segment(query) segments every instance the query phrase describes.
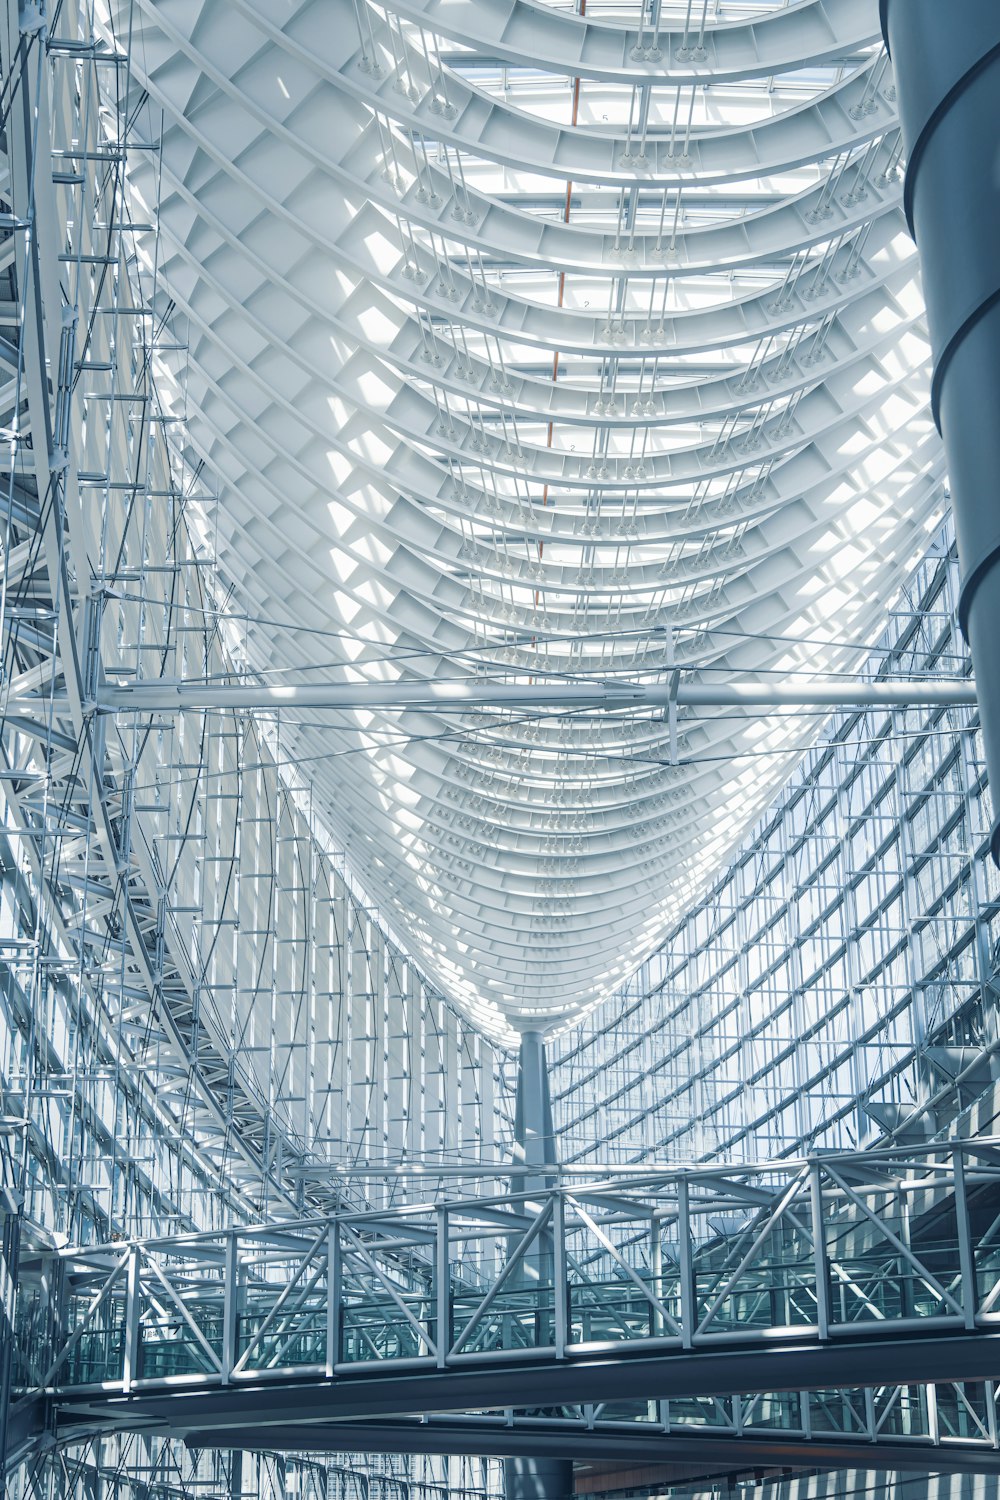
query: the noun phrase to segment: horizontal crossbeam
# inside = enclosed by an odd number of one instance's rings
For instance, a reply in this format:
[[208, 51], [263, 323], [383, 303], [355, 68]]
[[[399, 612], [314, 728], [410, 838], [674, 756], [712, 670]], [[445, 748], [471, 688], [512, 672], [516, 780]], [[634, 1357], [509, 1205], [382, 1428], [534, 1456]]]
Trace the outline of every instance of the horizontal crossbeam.
[[704, 707], [778, 708], [783, 707], [975, 707], [975, 686], [967, 679], [844, 681], [792, 681], [785, 678], [771, 682], [713, 683], [681, 681], [665, 684], [599, 682], [514, 684], [462, 681], [411, 683], [370, 683], [275, 686], [256, 684], [235, 686], [157, 681], [102, 688], [95, 708], [102, 714], [219, 710], [228, 711], [319, 709], [333, 710], [406, 709], [443, 711], [482, 708], [552, 711], [592, 708], [606, 710], [637, 708]]
[[267, 1381], [221, 1389], [216, 1385], [129, 1395], [88, 1393], [77, 1400], [58, 1397], [59, 1421], [76, 1427], [82, 1419], [119, 1430], [149, 1430], [179, 1436], [212, 1430], [220, 1439], [230, 1429], [296, 1422], [349, 1421], [376, 1417], [634, 1400], [660, 1400], [856, 1386], [859, 1378], [875, 1386], [936, 1381], [983, 1381], [1000, 1370], [1000, 1329], [952, 1336], [851, 1339], [829, 1345], [794, 1340], [769, 1347], [710, 1349], [655, 1354], [605, 1353], [558, 1361], [548, 1351], [539, 1359], [506, 1360], [486, 1357], [481, 1365], [462, 1365], [442, 1370], [428, 1366], [384, 1375], [370, 1372], [282, 1383]]
[[[672, 1463], [705, 1463], [720, 1471], [738, 1467], [822, 1468], [953, 1473], [1000, 1473], [1000, 1452], [984, 1444], [959, 1442], [942, 1445], [886, 1439], [875, 1442], [846, 1438], [805, 1438], [756, 1433], [735, 1437], [715, 1432], [689, 1436], [632, 1430], [589, 1430], [581, 1424], [472, 1419], [458, 1423], [431, 1418], [426, 1421], [310, 1424], [298, 1423], [269, 1426], [265, 1437], [269, 1450], [323, 1453], [364, 1452], [558, 1458], [583, 1462]], [[255, 1451], [263, 1442], [259, 1427], [235, 1428], [221, 1438], [213, 1429], [189, 1432], [187, 1442], [192, 1449], [215, 1447]]]

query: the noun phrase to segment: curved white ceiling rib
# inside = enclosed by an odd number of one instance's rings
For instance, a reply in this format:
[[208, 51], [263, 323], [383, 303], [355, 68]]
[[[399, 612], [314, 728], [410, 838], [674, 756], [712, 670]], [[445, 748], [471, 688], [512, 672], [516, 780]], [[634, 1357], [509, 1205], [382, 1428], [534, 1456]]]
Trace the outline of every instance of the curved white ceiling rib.
[[[715, 674], [849, 670], [878, 622], [940, 501], [940, 452], [924, 401], [926, 349], [913, 249], [899, 216], [898, 136], [874, 0], [737, 3], [671, 4], [609, 0], [562, 6], [516, 0], [289, 0], [141, 0], [108, 15], [109, 32], [131, 25], [130, 59], [163, 139], [132, 180], [144, 213], [158, 212], [157, 295], [189, 347], [176, 396], [189, 456], [217, 488], [219, 562], [237, 587], [254, 665], [289, 680], [490, 677], [659, 677], [673, 667]], [[681, 716], [678, 765], [661, 718], [414, 713], [303, 717], [281, 724], [282, 749], [308, 769], [323, 815], [432, 977], [495, 1035], [571, 1021], [629, 973], [741, 835], [815, 731], [801, 716]]]

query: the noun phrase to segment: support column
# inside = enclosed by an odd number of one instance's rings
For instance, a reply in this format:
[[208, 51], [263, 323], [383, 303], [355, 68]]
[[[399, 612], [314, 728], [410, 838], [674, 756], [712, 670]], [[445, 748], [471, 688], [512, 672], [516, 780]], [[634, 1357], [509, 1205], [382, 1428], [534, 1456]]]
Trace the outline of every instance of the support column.
[[[544, 1039], [540, 1032], [529, 1031], [522, 1034], [519, 1056], [515, 1113], [515, 1156], [529, 1170], [513, 1179], [513, 1191], [529, 1192], [550, 1186], [555, 1179], [542, 1169], [556, 1166], [555, 1140]], [[509, 1458], [504, 1461], [505, 1500], [570, 1500], [574, 1493], [572, 1460], [545, 1458]], [[536, 1277], [542, 1285], [552, 1285], [552, 1235], [543, 1234], [536, 1249], [530, 1255], [526, 1275]]]
[[19, 1212], [9, 1212], [0, 1195], [0, 1489], [2, 1489], [7, 1447], [8, 1419], [12, 1396], [12, 1368], [21, 1222]]
[[880, 0], [882, 28], [893, 63], [903, 138], [908, 157], [904, 196], [907, 219], [919, 250], [933, 356], [932, 412], [945, 441], [961, 570], [958, 616], [972, 653], [987, 764], [997, 812], [990, 841], [994, 860], [1000, 865], [1000, 585], [1000, 275], [1000, 181], [997, 174], [997, 100], [1000, 96], [1000, 7], [995, 0]]
[[544, 1038], [540, 1032], [526, 1030], [521, 1037], [518, 1068], [515, 1116], [516, 1157], [528, 1167], [538, 1168], [557, 1164]]
[[[526, 1170], [512, 1177], [512, 1192], [529, 1195], [525, 1205], [529, 1212], [539, 1206], [533, 1200], [535, 1194], [540, 1199], [556, 1182], [550, 1169], [555, 1166], [555, 1147], [544, 1040], [540, 1032], [526, 1032], [521, 1036], [515, 1114], [515, 1159], [524, 1164]], [[534, 1287], [536, 1295], [536, 1339], [539, 1344], [551, 1344], [554, 1334], [554, 1301], [555, 1287], [554, 1240], [550, 1226], [540, 1232], [531, 1248], [524, 1253], [520, 1267], [513, 1272], [513, 1283], [524, 1289]], [[509, 1245], [512, 1253], [516, 1240]]]
[[573, 1465], [571, 1460], [536, 1458], [507, 1458], [504, 1463], [505, 1500], [573, 1500]]

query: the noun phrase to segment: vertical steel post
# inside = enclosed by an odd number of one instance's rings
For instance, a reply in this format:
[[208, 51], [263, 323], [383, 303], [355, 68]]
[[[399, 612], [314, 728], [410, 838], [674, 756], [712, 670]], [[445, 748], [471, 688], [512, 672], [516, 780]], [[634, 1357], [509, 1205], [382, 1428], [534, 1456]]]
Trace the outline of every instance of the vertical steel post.
[[1000, 1424], [998, 1420], [997, 1400], [998, 1390], [996, 1381], [987, 1380], [984, 1384], [984, 1399], [988, 1436], [990, 1444], [995, 1451], [1000, 1447]]
[[961, 1301], [963, 1309], [965, 1327], [970, 1330], [975, 1328], [975, 1316], [978, 1299], [965, 1174], [964, 1155], [959, 1147], [952, 1152], [954, 1179], [954, 1195], [961, 1284]]
[[937, 1386], [932, 1383], [923, 1388], [926, 1394], [928, 1421], [928, 1431], [931, 1443], [937, 1446], [940, 1441], [940, 1425], [937, 1401]]
[[15, 1334], [15, 1321], [21, 1222], [20, 1212], [8, 1212], [0, 1203], [0, 1227], [2, 1231], [2, 1244], [0, 1248], [0, 1477], [3, 1473], [6, 1456], [8, 1415], [11, 1398], [12, 1363]]
[[[565, 1255], [565, 1203], [556, 1188], [551, 1170], [556, 1164], [555, 1140], [544, 1039], [540, 1031], [523, 1032], [519, 1052], [515, 1117], [515, 1159], [527, 1169], [511, 1180], [515, 1192], [538, 1193], [540, 1200], [547, 1190], [553, 1194], [552, 1226], [542, 1231], [531, 1251], [525, 1257], [525, 1271], [531, 1270], [538, 1293], [538, 1310], [541, 1315], [545, 1285], [551, 1281], [554, 1300], [554, 1315], [551, 1331], [545, 1325], [548, 1317], [539, 1317], [539, 1339], [551, 1332], [557, 1358], [564, 1354], [567, 1331], [568, 1292]], [[573, 1495], [573, 1463], [567, 1460], [544, 1458], [509, 1458], [504, 1460], [505, 1500], [566, 1500]]]
[[682, 1344], [684, 1348], [692, 1349], [697, 1315], [693, 1261], [693, 1251], [689, 1195], [689, 1183], [681, 1177], [677, 1184], [679, 1280]]
[[327, 1340], [325, 1372], [328, 1378], [334, 1376], [336, 1365], [340, 1362], [342, 1331], [342, 1271], [339, 1220], [335, 1218], [329, 1222], [327, 1246]]
[[[650, 1272], [653, 1292], [658, 1302], [664, 1303], [662, 1276], [662, 1248], [659, 1221], [654, 1214], [650, 1220]], [[658, 1307], [651, 1307], [651, 1331], [654, 1337], [664, 1336], [665, 1330], [663, 1316]]]
[[504, 1463], [505, 1500], [573, 1500], [573, 1465], [571, 1460], [523, 1457], [506, 1459]]
[[450, 1262], [448, 1235], [448, 1215], [445, 1205], [439, 1205], [436, 1210], [435, 1279], [436, 1334], [437, 1364], [440, 1369], [445, 1367], [452, 1340], [451, 1312]]
[[125, 1330], [122, 1391], [127, 1395], [139, 1374], [140, 1289], [140, 1251], [138, 1245], [132, 1245], [129, 1252], [127, 1274]]
[[830, 1295], [823, 1211], [822, 1188], [819, 1163], [810, 1163], [810, 1200], [817, 1306], [817, 1326], [820, 1339], [825, 1340], [829, 1337], [830, 1314]]
[[221, 1384], [228, 1386], [237, 1356], [236, 1350], [237, 1338], [237, 1291], [238, 1271], [237, 1240], [235, 1231], [231, 1231], [226, 1235], [223, 1277], [223, 1322], [220, 1379]]
[[[898, 1272], [900, 1283], [900, 1306], [904, 1317], [914, 1316], [914, 1279], [912, 1266], [901, 1253], [897, 1258]], [[911, 1232], [909, 1206], [904, 1190], [900, 1187], [895, 1190], [894, 1195], [898, 1207], [900, 1244], [908, 1251], [911, 1247]]]
[[[519, 1052], [515, 1112], [515, 1139], [518, 1159], [528, 1167], [550, 1167], [556, 1164], [555, 1140], [544, 1039], [540, 1032], [527, 1031], [522, 1034]], [[520, 1191], [530, 1191], [537, 1183], [527, 1181]]]
[[557, 1188], [552, 1191], [552, 1246], [554, 1313], [554, 1345], [556, 1359], [564, 1358], [568, 1332], [568, 1289], [565, 1232], [565, 1204], [562, 1192]]

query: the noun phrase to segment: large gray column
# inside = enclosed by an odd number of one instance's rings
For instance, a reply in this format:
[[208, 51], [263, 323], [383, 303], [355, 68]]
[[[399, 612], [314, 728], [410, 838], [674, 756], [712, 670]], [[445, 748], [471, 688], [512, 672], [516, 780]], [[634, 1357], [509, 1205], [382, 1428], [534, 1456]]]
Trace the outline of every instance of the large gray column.
[[508, 1458], [504, 1464], [505, 1500], [573, 1500], [573, 1461], [539, 1458]]
[[[515, 1151], [518, 1162], [524, 1164], [527, 1171], [512, 1178], [513, 1191], [528, 1193], [541, 1190], [554, 1181], [552, 1174], [539, 1170], [556, 1165], [555, 1141], [544, 1039], [541, 1033], [529, 1030], [522, 1035], [519, 1054], [515, 1116]], [[573, 1463], [569, 1460], [542, 1458], [507, 1458], [504, 1463], [505, 1500], [570, 1500], [573, 1495]], [[543, 1234], [528, 1256], [522, 1274], [525, 1279], [535, 1278], [544, 1285], [552, 1285], [552, 1236]]]
[[992, 856], [1000, 865], [1000, 0], [880, 0], [882, 28], [893, 63], [907, 161], [904, 204], [920, 257], [933, 354], [932, 409], [944, 440], [950, 476], [962, 582], [958, 617], [970, 646], [975, 672], [986, 757], [997, 815], [992, 832]]
[[527, 1031], [522, 1034], [519, 1053], [515, 1115], [515, 1137], [518, 1159], [530, 1167], [554, 1166], [556, 1161], [555, 1142], [544, 1039], [540, 1032]]

